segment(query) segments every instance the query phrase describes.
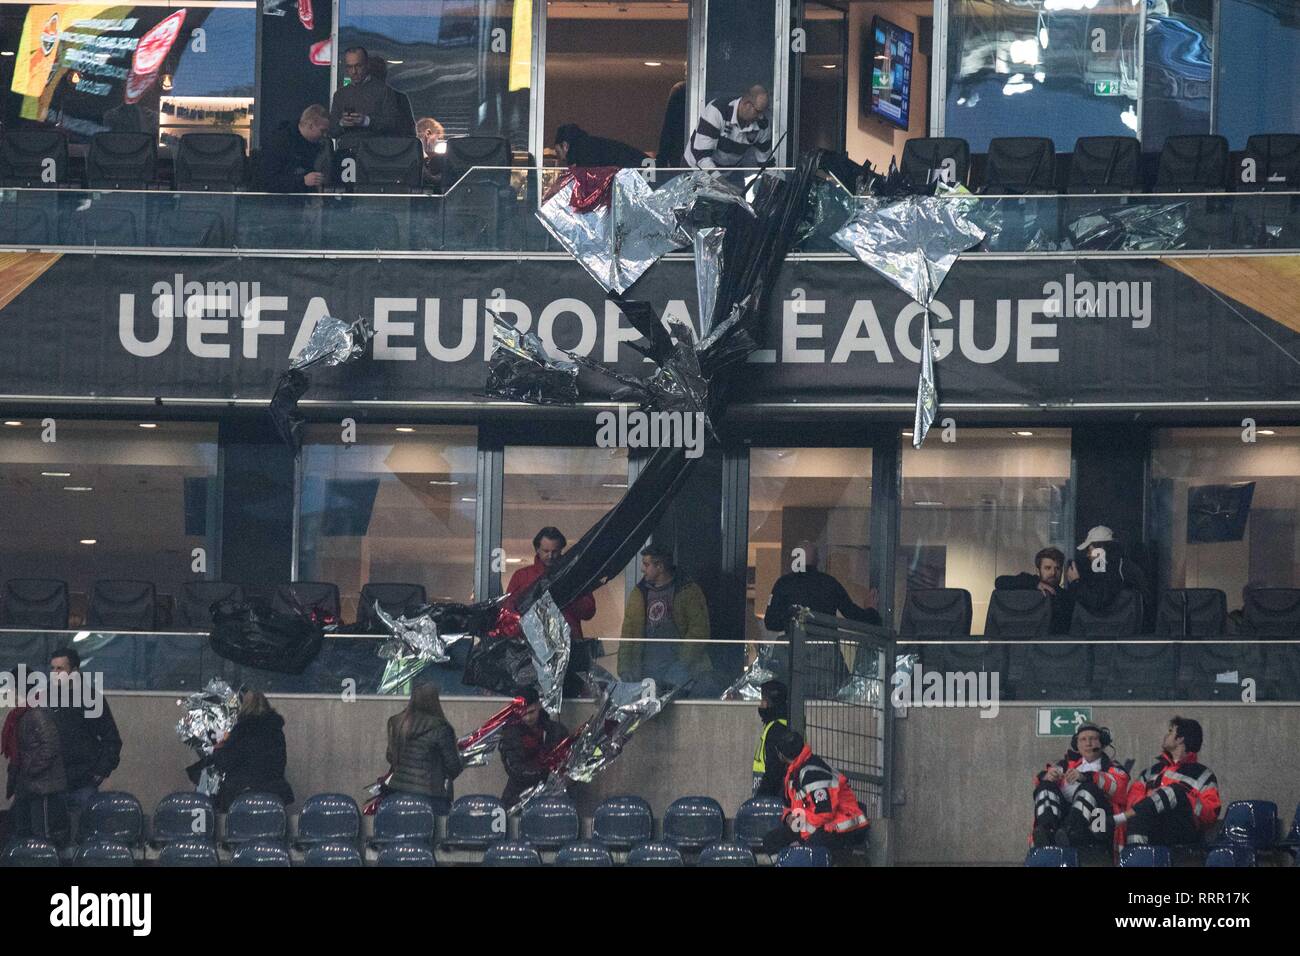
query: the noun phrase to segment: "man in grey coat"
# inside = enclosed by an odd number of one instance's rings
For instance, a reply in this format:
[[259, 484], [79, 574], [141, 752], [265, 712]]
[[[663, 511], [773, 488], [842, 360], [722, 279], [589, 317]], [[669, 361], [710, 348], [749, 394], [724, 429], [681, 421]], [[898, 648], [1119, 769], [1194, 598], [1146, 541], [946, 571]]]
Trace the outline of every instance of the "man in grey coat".
[[366, 136], [390, 136], [413, 135], [409, 109], [404, 110], [395, 92], [380, 79], [370, 74], [367, 51], [361, 47], [353, 47], [344, 52], [344, 65], [348, 82], [334, 94], [330, 112], [330, 136], [340, 140], [340, 147], [345, 148]]

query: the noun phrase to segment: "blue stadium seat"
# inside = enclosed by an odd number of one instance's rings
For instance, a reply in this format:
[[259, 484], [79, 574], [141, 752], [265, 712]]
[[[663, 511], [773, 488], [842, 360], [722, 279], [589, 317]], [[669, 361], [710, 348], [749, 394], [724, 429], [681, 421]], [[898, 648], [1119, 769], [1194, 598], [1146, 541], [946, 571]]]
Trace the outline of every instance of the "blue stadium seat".
[[784, 803], [781, 799], [773, 797], [754, 797], [745, 801], [737, 812], [734, 823], [734, 833], [736, 841], [753, 851], [761, 847], [766, 834], [780, 825]]
[[1024, 863], [1025, 867], [1079, 867], [1077, 852], [1074, 848], [1050, 847], [1035, 847], [1029, 850]]
[[59, 852], [54, 845], [43, 840], [29, 838], [12, 844], [5, 849], [0, 859], [0, 865], [8, 867], [59, 867]]
[[784, 848], [780, 853], [776, 865], [780, 867], [830, 867], [832, 863], [829, 851], [823, 847], [814, 847], [802, 845], [795, 845]]
[[669, 807], [664, 817], [663, 836], [665, 841], [683, 850], [697, 851], [722, 839], [724, 834], [725, 822], [721, 806], [716, 800], [702, 795], [678, 798]]
[[495, 796], [478, 794], [462, 796], [453, 803], [447, 821], [446, 845], [456, 847], [483, 848], [507, 838], [508, 832], [508, 820], [506, 810]]
[[380, 850], [376, 862], [379, 867], [434, 867], [436, 863], [432, 850], [426, 846], [400, 843], [387, 846]]
[[1256, 849], [1270, 849], [1276, 844], [1278, 824], [1277, 805], [1272, 801], [1246, 800], [1230, 802], [1224, 814], [1220, 841], [1225, 844]]
[[616, 796], [604, 800], [596, 809], [593, 824], [593, 838], [611, 849], [624, 850], [653, 837], [653, 818], [650, 806], [644, 799], [636, 796]]
[[520, 838], [543, 850], [557, 849], [580, 838], [580, 822], [574, 805], [568, 798], [557, 796], [540, 798], [529, 803], [521, 814], [519, 830]]
[[154, 812], [151, 841], [156, 847], [178, 841], [214, 842], [216, 831], [214, 807], [211, 798], [206, 795], [193, 792], [175, 792], [161, 799]]
[[565, 867], [609, 867], [613, 865], [609, 852], [602, 846], [593, 842], [575, 842], [561, 849], [555, 858], [555, 865]]
[[167, 867], [218, 867], [218, 859], [215, 848], [209, 843], [194, 839], [179, 839], [167, 843], [162, 849], [156, 865]]
[[674, 846], [661, 842], [647, 841], [632, 849], [627, 860], [628, 866], [645, 867], [677, 867], [685, 865], [680, 851]]
[[1212, 849], [1206, 857], [1205, 867], [1252, 867], [1256, 865], [1255, 852], [1252, 848], [1233, 846], [1220, 846]]
[[226, 832], [225, 841], [227, 845], [237, 845], [257, 841], [283, 843], [286, 834], [287, 820], [284, 806], [277, 796], [267, 793], [245, 793], [236, 798], [232, 803], [226, 817]]
[[380, 846], [395, 843], [408, 843], [432, 845], [436, 830], [436, 816], [431, 802], [426, 798], [410, 794], [396, 793], [383, 798], [375, 814], [372, 844]]
[[362, 867], [363, 863], [360, 853], [354, 845], [336, 842], [327, 842], [313, 845], [307, 851], [305, 857], [305, 865], [309, 867]]
[[266, 841], [255, 841], [242, 844], [235, 851], [233, 857], [233, 865], [239, 867], [287, 867], [291, 865], [287, 849], [280, 844]]
[[341, 843], [355, 844], [360, 832], [360, 814], [356, 803], [350, 796], [336, 793], [324, 793], [312, 796], [304, 804], [298, 819], [297, 846], [308, 846], [327, 843]]
[[81, 867], [132, 867], [135, 862], [130, 848], [124, 844], [104, 841], [84, 842], [75, 853], [74, 865]]
[[108, 791], [96, 795], [82, 814], [78, 823], [78, 843], [116, 843], [130, 847], [140, 844], [143, 828], [143, 813], [139, 802], [132, 794], [119, 791]]
[[748, 847], [733, 843], [723, 843], [712, 844], [703, 850], [698, 861], [698, 865], [713, 867], [753, 867], [757, 865], [754, 855]]
[[483, 857], [483, 863], [488, 866], [503, 867], [538, 867], [543, 864], [539, 853], [533, 846], [524, 841], [502, 841], [488, 848]]
[[1146, 845], [1129, 845], [1121, 848], [1119, 860], [1119, 867], [1147, 868], [1152, 867], [1160, 868], [1172, 866], [1172, 860], [1169, 848], [1164, 846]]

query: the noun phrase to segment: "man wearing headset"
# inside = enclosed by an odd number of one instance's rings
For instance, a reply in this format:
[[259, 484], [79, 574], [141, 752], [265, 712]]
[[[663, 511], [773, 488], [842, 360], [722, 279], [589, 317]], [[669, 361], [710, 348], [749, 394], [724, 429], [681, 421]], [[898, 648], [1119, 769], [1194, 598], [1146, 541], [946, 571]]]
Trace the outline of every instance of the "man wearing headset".
[[1035, 819], [1032, 840], [1034, 846], [1112, 847], [1115, 839], [1115, 822], [1112, 817], [1125, 806], [1129, 780], [1125, 769], [1113, 761], [1105, 751], [1112, 743], [1108, 729], [1087, 722], [1078, 728], [1064, 757], [1035, 775]]

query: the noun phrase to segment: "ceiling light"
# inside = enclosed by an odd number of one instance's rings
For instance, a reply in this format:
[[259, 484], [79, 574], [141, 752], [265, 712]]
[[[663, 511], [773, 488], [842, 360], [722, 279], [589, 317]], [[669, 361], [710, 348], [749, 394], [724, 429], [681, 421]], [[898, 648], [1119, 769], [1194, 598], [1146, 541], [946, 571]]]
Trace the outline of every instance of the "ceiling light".
[[88, 492], [93, 491], [93, 487], [89, 486], [64, 486], [63, 490], [73, 492]]
[[148, 429], [152, 429], [157, 427], [157, 423], [138, 423], [138, 427]]
[[602, 488], [617, 489], [624, 489], [628, 488], [628, 484], [625, 482], [623, 483], [602, 483]]
[[89, 538], [80, 539], [80, 544], [85, 545], [94, 545], [97, 543], [97, 539]]
[[41, 475], [45, 477], [70, 477], [72, 473], [66, 472], [41, 472]]
[[413, 427], [405, 426], [401, 426], [399, 427], [395, 427], [395, 431], [399, 433], [414, 433], [415, 429]]
[[505, 562], [507, 564], [519, 564], [523, 563], [524, 559], [520, 558], [507, 558]]
[[913, 501], [914, 506], [923, 507], [942, 507], [945, 503], [937, 501]]
[[644, 65], [648, 67], [657, 67], [662, 66], [662, 61], [644, 61]]
[[1268, 436], [1272, 436], [1276, 434], [1275, 430], [1271, 429], [1257, 429], [1256, 432], [1257, 435]]
[[476, 502], [476, 497], [462, 497], [460, 500], [465, 503], [472, 503]]
[[1012, 435], [1019, 437], [1033, 437], [1034, 433], [1033, 431], [1025, 430], [1017, 430], [1012, 432]]
[[433, 486], [445, 486], [449, 487], [458, 485], [460, 481], [454, 480], [430, 480], [428, 483]]
[[4, 426], [13, 427], [21, 427], [23, 423], [20, 421], [12, 420], [8, 420], [4, 422]]
[[4, 51], [0, 51], [0, 56], [11, 57], [15, 56], [15, 52], [10, 50], [6, 50]]
[[837, 68], [837, 64], [831, 63], [833, 64], [823, 64], [822, 69], [833, 70]]
[[914, 433], [912, 430], [906, 430], [901, 433], [903, 437], [913, 437]]
[[388, 65], [400, 65], [404, 63], [404, 60], [394, 59], [388, 59], [387, 61]]

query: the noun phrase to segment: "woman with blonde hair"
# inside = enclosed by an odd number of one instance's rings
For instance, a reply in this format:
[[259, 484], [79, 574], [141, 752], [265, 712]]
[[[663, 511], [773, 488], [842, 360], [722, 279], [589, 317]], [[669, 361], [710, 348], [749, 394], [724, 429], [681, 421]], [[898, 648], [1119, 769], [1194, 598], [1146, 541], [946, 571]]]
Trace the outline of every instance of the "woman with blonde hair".
[[452, 797], [451, 781], [459, 775], [463, 768], [458, 749], [456, 733], [442, 711], [438, 687], [426, 683], [415, 688], [405, 709], [389, 718], [387, 756], [391, 769], [386, 792], [401, 792], [427, 797], [434, 805], [435, 812], [445, 814], [449, 811]]
[[244, 793], [256, 792], [273, 794], [287, 805], [294, 802], [294, 794], [286, 778], [287, 751], [283, 729], [284, 720], [271, 706], [265, 695], [259, 691], [244, 688], [240, 695], [240, 707], [236, 722], [229, 735], [217, 745], [211, 757], [204, 761], [223, 776], [216, 798], [217, 812], [226, 812], [235, 798]]

